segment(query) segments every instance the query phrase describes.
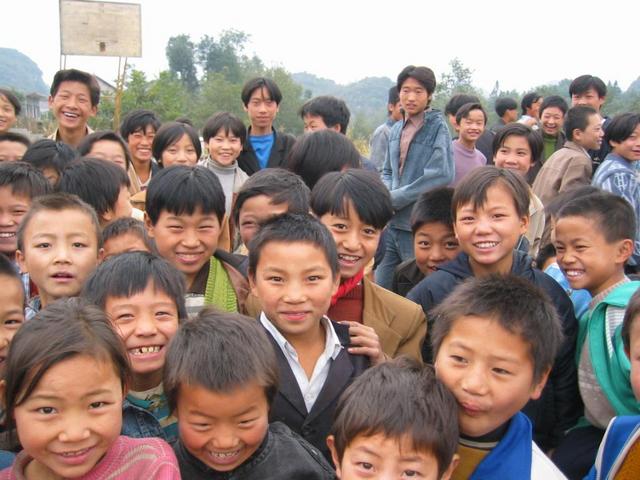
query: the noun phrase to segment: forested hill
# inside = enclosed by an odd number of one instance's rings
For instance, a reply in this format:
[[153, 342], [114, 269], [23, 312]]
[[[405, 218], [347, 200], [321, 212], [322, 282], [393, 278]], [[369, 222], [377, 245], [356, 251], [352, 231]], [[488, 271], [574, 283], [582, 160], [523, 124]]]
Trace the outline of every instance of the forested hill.
[[30, 93], [35, 92], [47, 95], [49, 90], [42, 78], [42, 72], [35, 63], [27, 56], [14, 49], [6, 48], [0, 48], [0, 86], [11, 87], [24, 93]]

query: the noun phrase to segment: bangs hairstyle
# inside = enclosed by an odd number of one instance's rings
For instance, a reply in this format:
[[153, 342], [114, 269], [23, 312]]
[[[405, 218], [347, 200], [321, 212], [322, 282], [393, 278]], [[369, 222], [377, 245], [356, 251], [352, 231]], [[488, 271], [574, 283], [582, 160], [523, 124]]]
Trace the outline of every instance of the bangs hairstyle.
[[486, 112], [480, 103], [466, 103], [460, 107], [457, 111], [455, 115], [457, 125], [460, 124], [461, 120], [468, 118], [472, 111], [480, 111], [483, 115], [484, 121], [484, 125], [486, 125], [488, 116]]
[[88, 89], [90, 93], [90, 97], [91, 105], [94, 107], [99, 104], [100, 96], [100, 86], [95, 76], [86, 72], [75, 69], [59, 70], [54, 76], [50, 90], [50, 95], [54, 98], [63, 82], [78, 82], [84, 84]]
[[243, 103], [247, 108], [252, 95], [256, 90], [264, 88], [267, 92], [271, 100], [275, 101], [278, 106], [282, 100], [282, 94], [277, 84], [272, 79], [264, 77], [257, 77], [246, 82], [241, 93], [241, 98]]
[[429, 95], [433, 94], [436, 88], [436, 80], [434, 72], [429, 67], [409, 65], [402, 70], [398, 76], [397, 79], [396, 85], [399, 91], [402, 89], [402, 85], [408, 78], [412, 78], [423, 86]]
[[351, 203], [361, 220], [366, 224], [374, 227], [380, 231], [384, 228], [393, 215], [393, 209], [389, 192], [380, 179], [379, 175], [375, 172], [358, 169], [351, 169], [343, 172], [330, 172], [323, 176], [315, 186], [311, 194], [311, 209], [316, 216], [320, 217], [328, 213], [343, 218], [348, 218], [348, 205]]
[[462, 94], [454, 94], [446, 103], [444, 111], [446, 115], [450, 115], [455, 116], [460, 108], [464, 105], [470, 103], [479, 103], [479, 99], [476, 95]]
[[545, 97], [541, 105], [540, 110], [540, 114], [541, 116], [545, 109], [553, 107], [557, 108], [562, 112], [563, 116], [567, 113], [569, 107], [565, 99], [560, 96], [556, 95], [550, 95], [552, 96]]
[[10, 142], [19, 143], [23, 145], [27, 148], [31, 146], [31, 141], [26, 136], [16, 132], [10, 131], [6, 131], [4, 132], [0, 132], [0, 142]]
[[575, 216], [584, 218], [593, 222], [595, 227], [604, 237], [608, 244], [627, 239], [635, 241], [636, 227], [636, 219], [633, 207], [623, 198], [605, 191], [598, 194], [587, 194], [569, 201], [556, 212], [556, 222], [563, 218]]
[[113, 297], [130, 297], [143, 292], [151, 282], [155, 291], [161, 291], [171, 298], [176, 305], [179, 319], [184, 320], [187, 316], [184, 297], [185, 293], [184, 276], [167, 261], [148, 252], [126, 252], [108, 259], [101, 263], [87, 280], [81, 294], [82, 298], [104, 309], [108, 298]]
[[17, 249], [24, 252], [24, 237], [26, 229], [31, 222], [34, 216], [41, 212], [59, 212], [67, 210], [74, 210], [87, 215], [95, 230], [98, 251], [102, 246], [102, 240], [101, 227], [96, 213], [92, 206], [88, 204], [75, 195], [67, 193], [58, 192], [34, 198], [29, 210], [23, 219], [17, 230]]
[[501, 97], [495, 100], [495, 111], [498, 116], [502, 118], [508, 110], [517, 110], [518, 106], [516, 100], [510, 97]]
[[218, 112], [209, 118], [204, 125], [202, 132], [203, 139], [205, 143], [208, 143], [210, 139], [216, 136], [221, 130], [227, 137], [231, 133], [236, 137], [240, 139], [242, 145], [245, 146], [247, 133], [244, 123], [236, 116], [228, 112]]
[[607, 88], [603, 80], [598, 77], [586, 74], [588, 75], [583, 75], [576, 78], [572, 81], [569, 87], [569, 93], [570, 95], [586, 93], [590, 88], [594, 88], [600, 98], [605, 97], [607, 93]]
[[534, 383], [539, 381], [552, 366], [556, 355], [563, 341], [562, 329], [554, 306], [547, 294], [527, 280], [513, 275], [491, 275], [487, 277], [477, 278], [473, 277], [458, 285], [430, 314], [434, 321], [431, 333], [431, 340], [435, 359], [445, 337], [450, 333], [455, 322], [464, 317], [478, 317], [494, 321], [509, 333], [519, 336], [529, 347], [528, 353], [534, 368]]
[[130, 167], [132, 161], [130, 152], [127, 144], [117, 132], [106, 130], [94, 132], [86, 136], [81, 142], [78, 147], [78, 153], [82, 156], [89, 156], [94, 144], [101, 141], [107, 141], [119, 144], [123, 150], [125, 158], [125, 165], [127, 169]]
[[485, 166], [474, 169], [456, 186], [452, 200], [452, 215], [454, 223], [457, 218], [457, 210], [461, 207], [469, 203], [473, 205], [475, 211], [487, 202], [487, 191], [492, 187], [499, 185], [506, 189], [513, 199], [518, 217], [529, 216], [529, 209], [530, 197], [529, 188], [525, 180], [519, 175], [507, 169], [500, 169], [493, 166]]
[[107, 224], [102, 231], [102, 235], [103, 245], [109, 240], [125, 234], [131, 234], [141, 239], [150, 252], [155, 253], [156, 249], [154, 243], [148, 235], [143, 222], [131, 217], [121, 217]]
[[20, 115], [22, 109], [20, 101], [16, 95], [10, 90], [4, 88], [0, 88], [0, 96], [2, 97], [13, 106], [15, 115], [18, 116]]
[[636, 113], [624, 113], [614, 117], [609, 123], [605, 131], [605, 135], [604, 139], [607, 145], [610, 145], [610, 142], [614, 142], [621, 143], [628, 139], [634, 132], [640, 123], [640, 114]]
[[14, 263], [7, 256], [0, 252], [0, 276], [5, 278], [1, 281], [6, 285], [7, 280], [6, 276], [12, 279], [20, 285], [20, 290], [22, 293], [22, 300], [23, 306], [25, 303], [25, 296], [24, 287], [21, 276], [16, 267]]
[[177, 122], [169, 122], [162, 125], [157, 131], [152, 144], [152, 153], [157, 162], [162, 166], [162, 153], [177, 142], [181, 140], [184, 135], [187, 135], [196, 151], [197, 159], [201, 158], [202, 149], [199, 137], [197, 131], [191, 126], [185, 123]]
[[174, 165], [153, 175], [149, 184], [146, 197], [146, 212], [152, 225], [156, 224], [162, 211], [177, 215], [193, 215], [198, 208], [206, 215], [214, 213], [221, 225], [225, 214], [225, 195], [217, 175], [209, 169], [201, 166], [194, 166]]
[[335, 242], [329, 230], [316, 218], [309, 214], [293, 214], [287, 213], [271, 219], [265, 223], [251, 241], [248, 247], [249, 251], [249, 263], [248, 268], [249, 276], [255, 279], [257, 266], [262, 251], [267, 244], [276, 242], [289, 244], [298, 243], [304, 243], [309, 244], [322, 250], [330, 267], [334, 279], [339, 273], [339, 267], [338, 256]]
[[0, 187], [9, 186], [12, 194], [25, 197], [32, 199], [36, 197], [50, 193], [52, 189], [50, 184], [41, 172], [31, 165], [20, 160], [15, 162], [0, 162]]
[[419, 196], [412, 210], [411, 219], [411, 223], [412, 233], [415, 234], [419, 228], [428, 223], [440, 223], [453, 230], [453, 221], [451, 213], [452, 209], [452, 200], [455, 189], [448, 187], [440, 187], [426, 191]]
[[179, 399], [180, 385], [198, 386], [213, 392], [226, 394], [255, 382], [265, 390], [265, 395], [270, 405], [278, 390], [278, 369], [275, 352], [270, 340], [255, 319], [233, 313], [221, 312], [208, 308], [203, 310], [193, 319], [181, 326], [170, 343], [166, 356], [163, 385], [171, 412], [175, 412]]
[[119, 378], [124, 393], [130, 381], [130, 370], [127, 353], [123, 342], [113, 329], [107, 316], [102, 310], [77, 298], [59, 300], [49, 305], [19, 329], [10, 344], [5, 373], [4, 407], [9, 430], [15, 427], [14, 410], [26, 401], [37, 387], [44, 375], [53, 367], [59, 363], [78, 356], [87, 356], [97, 361], [110, 364]]
[[523, 115], [525, 115], [527, 109], [532, 107], [533, 103], [537, 102], [542, 96], [537, 92], [531, 92], [524, 95], [521, 101], [521, 110]]
[[640, 321], [640, 290], [636, 290], [634, 294], [631, 297], [626, 308], [622, 327], [621, 334], [625, 350], [629, 355], [630, 349], [630, 333], [634, 322]]
[[338, 125], [340, 133], [346, 134], [350, 118], [350, 112], [344, 100], [338, 98], [333, 96], [324, 95], [313, 98], [303, 104], [298, 113], [303, 120], [307, 116], [316, 116], [321, 117], [326, 127], [331, 128]]
[[32, 144], [26, 151], [23, 156], [22, 161], [29, 163], [39, 170], [47, 168], [52, 168], [59, 176], [69, 163], [78, 157], [78, 153], [75, 149], [64, 143], [48, 139], [41, 139]]
[[542, 137], [538, 132], [533, 130], [528, 125], [519, 123], [509, 123], [500, 129], [493, 138], [492, 147], [492, 155], [495, 157], [498, 152], [508, 138], [512, 136], [525, 138], [531, 151], [531, 158], [530, 160], [532, 164], [540, 158], [543, 152], [544, 146]]
[[358, 377], [345, 391], [339, 399], [331, 432], [335, 439], [335, 448], [340, 463], [346, 448], [359, 436], [370, 436], [381, 434], [388, 438], [399, 440], [408, 435], [412, 449], [418, 452], [429, 452], [436, 458], [438, 465], [438, 479], [450, 465], [458, 443], [458, 411], [456, 402], [452, 394], [436, 376], [433, 367], [429, 365], [423, 366], [408, 357], [401, 357], [371, 368]]
[[120, 134], [125, 141], [128, 141], [129, 135], [139, 131], [145, 132], [145, 131], [150, 125], [155, 133], [160, 127], [161, 123], [158, 117], [153, 111], [144, 109], [137, 109], [128, 113], [123, 119], [120, 126]]
[[310, 208], [310, 190], [301, 177], [291, 171], [280, 168], [266, 168], [255, 173], [247, 179], [238, 192], [232, 211], [232, 217], [236, 227], [239, 226], [239, 214], [245, 202], [254, 197], [262, 195], [269, 197], [271, 204], [278, 205], [286, 203], [288, 207], [288, 213], [308, 213]]

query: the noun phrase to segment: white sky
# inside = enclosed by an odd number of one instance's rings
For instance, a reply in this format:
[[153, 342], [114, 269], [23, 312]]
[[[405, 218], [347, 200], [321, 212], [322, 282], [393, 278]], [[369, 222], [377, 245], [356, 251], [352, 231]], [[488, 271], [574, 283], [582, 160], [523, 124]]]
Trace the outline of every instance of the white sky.
[[[282, 66], [291, 72], [306, 71], [344, 84], [369, 76], [385, 76], [394, 79], [402, 68], [408, 64], [425, 65], [433, 68], [438, 79], [454, 56], [473, 71], [474, 84], [489, 92], [497, 79], [502, 90], [512, 89], [525, 90], [534, 86], [588, 73], [600, 76], [604, 81], [617, 80], [624, 90], [640, 75], [638, 28], [640, 4], [637, 0], [609, 0], [602, 2], [579, 0], [487, 0], [438, 0], [393, 0], [370, 2], [351, 0], [261, 0], [220, 1], [216, 0], [138, 0], [142, 7], [142, 39], [143, 57], [129, 60], [139, 69], [144, 70], [151, 79], [167, 66], [165, 47], [170, 36], [186, 33], [196, 42], [204, 33], [216, 37], [222, 30], [234, 28], [252, 35], [247, 54], [255, 53], [269, 66]], [[15, 48], [33, 59], [42, 70], [45, 83], [49, 84], [60, 63], [58, 0], [3, 0], [3, 17], [0, 23], [0, 47]], [[115, 58], [70, 56], [66, 66], [92, 71], [108, 81], [116, 77], [117, 62]]]

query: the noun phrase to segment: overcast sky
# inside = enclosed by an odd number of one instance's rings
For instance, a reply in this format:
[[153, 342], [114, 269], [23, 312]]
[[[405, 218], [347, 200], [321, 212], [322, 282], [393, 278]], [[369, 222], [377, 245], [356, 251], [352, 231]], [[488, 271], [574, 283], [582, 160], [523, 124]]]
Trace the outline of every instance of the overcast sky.
[[[394, 79], [402, 68], [409, 64], [431, 66], [438, 79], [454, 56], [473, 71], [474, 83], [489, 92], [497, 79], [502, 90], [512, 89], [525, 90], [535, 86], [588, 73], [600, 76], [605, 82], [617, 80], [624, 90], [640, 75], [638, 28], [640, 1], [610, 0], [596, 4], [579, 0], [489, 1], [453, 0], [393, 0], [382, 2], [347, 0], [296, 1], [138, 0], [142, 7], [142, 58], [130, 59], [136, 68], [144, 70], [152, 78], [167, 67], [165, 48], [170, 36], [188, 33], [195, 42], [205, 33], [216, 37], [222, 30], [234, 28], [252, 36], [246, 53], [255, 53], [269, 66], [281, 66], [292, 72], [306, 71], [344, 84], [369, 76], [385, 76]], [[31, 57], [43, 71], [43, 79], [48, 85], [60, 63], [59, 5], [57, 0], [4, 0], [3, 17], [0, 29], [0, 47], [14, 48]], [[117, 58], [69, 56], [66, 66], [92, 71], [110, 82], [116, 77]]]

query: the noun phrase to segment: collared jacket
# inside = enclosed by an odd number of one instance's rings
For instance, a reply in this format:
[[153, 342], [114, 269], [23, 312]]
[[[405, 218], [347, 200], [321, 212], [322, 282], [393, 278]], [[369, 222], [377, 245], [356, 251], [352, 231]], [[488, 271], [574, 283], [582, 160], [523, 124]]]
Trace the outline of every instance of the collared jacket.
[[406, 122], [396, 122], [390, 131], [388, 151], [382, 169], [382, 179], [390, 192], [395, 214], [389, 224], [393, 228], [407, 231], [411, 231], [410, 220], [411, 211], [417, 199], [423, 192], [432, 188], [450, 184], [453, 180], [455, 172], [451, 139], [444, 117], [440, 111], [431, 109], [424, 112], [424, 124], [415, 134], [408, 148], [401, 174], [399, 169], [400, 151], [400, 142], [403, 128]]
[[585, 480], [614, 480], [623, 464], [626, 457], [629, 451], [636, 442], [640, 442], [640, 416], [621, 416], [612, 419], [605, 433], [599, 448], [595, 463]]
[[[295, 137], [289, 134], [279, 133], [273, 127], [274, 141], [266, 167], [271, 168], [283, 167], [287, 156], [289, 152], [292, 148], [295, 142]], [[251, 128], [249, 127], [246, 141], [240, 154], [237, 160], [239, 166], [246, 174], [250, 176], [260, 170], [259, 162], [249, 138], [251, 134]]]
[[156, 417], [149, 411], [141, 407], [134, 404], [125, 398], [123, 404], [123, 418], [121, 434], [133, 438], [150, 438], [157, 437], [166, 441], [170, 444], [175, 442], [178, 438], [169, 438]]

